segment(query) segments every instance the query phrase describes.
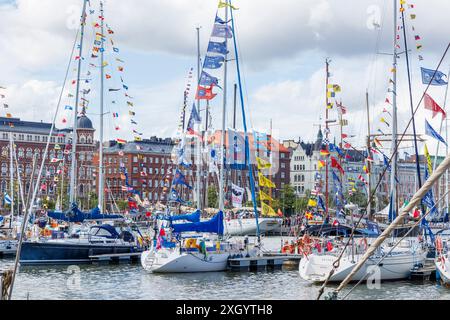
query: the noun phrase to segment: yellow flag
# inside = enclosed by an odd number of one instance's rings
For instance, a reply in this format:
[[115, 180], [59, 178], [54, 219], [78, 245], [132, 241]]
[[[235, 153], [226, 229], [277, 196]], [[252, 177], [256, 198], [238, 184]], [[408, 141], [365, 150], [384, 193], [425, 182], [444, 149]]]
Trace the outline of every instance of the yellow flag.
[[269, 195], [262, 191], [260, 191], [260, 201], [273, 201], [273, 200]]
[[223, 8], [228, 6], [229, 7], [235, 10], [236, 10], [240, 9], [233, 6], [234, 5], [229, 4], [226, 2], [224, 2], [220, 1], [218, 7], [219, 8]]
[[341, 92], [341, 87], [338, 85], [333, 85], [334, 92]]
[[313, 199], [309, 199], [308, 204], [309, 207], [316, 207], [317, 205], [317, 201]]
[[259, 172], [258, 174], [259, 180], [259, 184], [260, 186], [264, 186], [270, 188], [275, 188], [276, 186], [270, 179], [266, 178], [263, 174]]
[[405, 4], [406, 2], [406, 0], [400, 0], [400, 4]]
[[141, 142], [142, 140], [142, 138], [141, 137], [137, 137], [137, 136], [133, 139], [137, 142]]
[[258, 168], [259, 170], [271, 168], [272, 165], [267, 161], [261, 158], [257, 157], [256, 156], [257, 164], [258, 164]]
[[424, 148], [424, 152], [427, 162], [427, 163], [429, 174], [430, 176], [432, 173], [432, 164], [430, 155], [426, 144], [425, 144]]
[[262, 202], [261, 203], [262, 215], [265, 216], [277, 216], [277, 215], [273, 208], [266, 204]]
[[318, 163], [318, 168], [319, 170], [324, 167], [325, 167], [325, 163], [326, 165], [325, 161], [321, 160], [319, 160]]

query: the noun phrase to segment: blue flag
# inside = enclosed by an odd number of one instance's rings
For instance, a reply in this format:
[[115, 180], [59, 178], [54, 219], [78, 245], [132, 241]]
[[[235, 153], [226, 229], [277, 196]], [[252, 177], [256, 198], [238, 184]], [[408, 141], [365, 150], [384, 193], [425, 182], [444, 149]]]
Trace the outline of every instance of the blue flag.
[[318, 197], [318, 206], [324, 211], [326, 211], [325, 205], [323, 201], [322, 197]]
[[225, 60], [226, 59], [222, 56], [208, 56], [208, 54], [205, 58], [204, 64], [204, 68], [209, 69], [216, 69], [220, 68]]
[[396, 216], [395, 205], [393, 201], [393, 193], [391, 193], [390, 198], [389, 211], [388, 216], [389, 222], [392, 222], [395, 218]]
[[210, 41], [208, 45], [208, 47], [207, 51], [213, 53], [217, 53], [225, 55], [229, 53], [229, 52], [227, 49], [227, 47], [226, 42], [218, 42]]
[[12, 202], [12, 200], [10, 196], [6, 193], [5, 192], [4, 199], [5, 203], [7, 204], [11, 204]]
[[232, 31], [231, 27], [227, 25], [215, 24], [212, 32], [212, 36], [215, 37], [228, 38], [232, 38]]
[[66, 105], [65, 108], [65, 110], [73, 110], [73, 107]]
[[[433, 70], [424, 68], [421, 68], [422, 76], [422, 80], [423, 84], [429, 85], [428, 84], [441, 86], [442, 85], [447, 85], [447, 81], [446, 83], [442, 78], [447, 76], [445, 74], [437, 70]], [[434, 79], [433, 77], [434, 74]]]
[[[431, 188], [427, 193], [422, 199], [422, 203], [428, 207], [431, 211], [430, 213], [430, 217], [434, 217], [437, 212], [434, 200], [433, 192]], [[425, 181], [427, 180], [429, 175], [428, 170], [428, 169], [425, 165]]]
[[428, 122], [429, 121], [425, 120], [425, 134], [434, 138], [438, 140], [447, 146], [447, 144], [445, 140], [434, 130]]
[[194, 125], [200, 123], [201, 123], [201, 119], [194, 102], [192, 109], [190, 117], [188, 123], [187, 127], [187, 131], [192, 134], [196, 133], [195, 132], [194, 129]]
[[224, 24], [225, 24], [231, 21], [231, 20], [227, 22], [228, 21], [225, 21], [222, 19], [217, 15], [216, 14], [215, 23]]
[[188, 184], [184, 175], [177, 169], [174, 177], [173, 184], [174, 185], [184, 185], [188, 187], [190, 189], [192, 189], [192, 187]]
[[169, 199], [169, 201], [177, 202], [180, 203], [184, 203], [185, 201], [181, 199], [178, 193], [175, 189], [172, 189]]
[[209, 86], [214, 85], [218, 87], [218, 78], [214, 77], [207, 73], [208, 72], [203, 71], [201, 74], [200, 79], [200, 83], [198, 83], [202, 86]]

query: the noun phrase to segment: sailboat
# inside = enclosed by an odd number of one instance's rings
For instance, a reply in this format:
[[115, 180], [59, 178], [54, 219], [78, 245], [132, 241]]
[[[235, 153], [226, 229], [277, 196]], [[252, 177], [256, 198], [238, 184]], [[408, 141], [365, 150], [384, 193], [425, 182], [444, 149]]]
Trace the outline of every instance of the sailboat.
[[[390, 250], [392, 241], [388, 240], [365, 262], [357, 273], [352, 276], [352, 281], [364, 280], [370, 275], [374, 275], [381, 280], [386, 280], [403, 279], [408, 278], [414, 266], [424, 264], [427, 254], [427, 250], [425, 246], [416, 239], [411, 239], [407, 240], [402, 240], [399, 245], [395, 249]], [[340, 281], [344, 280], [363, 257], [368, 248], [367, 239], [362, 239], [358, 249], [353, 240], [349, 247], [344, 248], [345, 250], [337, 266], [334, 265], [340, 253], [341, 247], [330, 248], [329, 252], [323, 253], [313, 253], [306, 258], [301, 260], [299, 267], [299, 272], [301, 277], [306, 280], [316, 282], [325, 282], [333, 269], [333, 272], [328, 281]], [[391, 190], [389, 216], [391, 222], [394, 218], [397, 211], [396, 173], [397, 165], [397, 115], [396, 92], [397, 80], [396, 76], [397, 64], [397, 39], [398, 29], [396, 25], [398, 8], [397, 5], [397, 0], [393, 0], [394, 6], [394, 35], [393, 74], [394, 78], [392, 82], [394, 86], [393, 92], [393, 116], [392, 145], [393, 163], [391, 167]], [[420, 169], [418, 169], [419, 180], [420, 178]], [[403, 6], [401, 3], [402, 9], [401, 11], [403, 15]], [[417, 152], [417, 141], [416, 143], [416, 154]], [[418, 159], [417, 160], [417, 166], [419, 166]], [[408, 53], [405, 52], [406, 58]]]
[[[141, 264], [145, 270], [158, 273], [223, 271], [227, 270], [227, 263], [230, 256], [238, 256], [246, 249], [239, 243], [234, 243], [223, 239], [224, 233], [224, 176], [225, 170], [222, 163], [219, 175], [219, 211], [211, 220], [202, 221], [197, 218], [196, 214], [177, 216], [167, 212], [165, 219], [155, 231], [152, 247], [141, 255]], [[235, 28], [231, 1], [227, 0], [226, 2], [219, 2], [219, 8], [224, 8], [225, 14], [224, 20], [216, 13], [215, 23], [211, 37], [225, 39], [225, 42], [210, 41], [208, 45], [208, 53], [204, 62], [204, 69], [217, 69], [224, 65], [223, 105], [222, 132], [225, 132], [226, 91], [228, 44], [228, 39], [233, 37], [237, 72], [239, 81], [245, 136], [245, 146], [246, 158], [249, 159], [249, 148], [244, 106], [242, 95], [242, 87], [240, 79], [239, 58], [237, 52]], [[218, 85], [218, 79], [201, 70], [199, 65], [198, 72], [197, 106], [201, 99], [210, 100], [214, 98], [216, 94], [212, 93], [213, 87]], [[249, 163], [250, 178], [256, 225], [258, 225], [258, 218], [254, 188], [253, 174]], [[200, 123], [194, 103], [191, 115], [191, 119], [187, 129], [194, 133], [193, 122]], [[200, 189], [200, 175], [197, 174], [197, 186], [196, 190], [198, 213], [201, 212]], [[177, 171], [174, 181], [187, 185], [180, 171]], [[224, 155], [224, 134], [221, 136], [221, 150]], [[258, 250], [256, 246], [250, 250], [246, 243], [247, 248], [253, 253]], [[175, 223], [180, 220], [189, 221], [185, 223]], [[228, 22], [230, 12], [232, 17]], [[199, 161], [198, 166], [201, 160], [198, 156]]]
[[[81, 116], [78, 116], [78, 109], [80, 90], [80, 81], [81, 65], [83, 58], [83, 43], [87, 16], [86, 12], [88, 0], [84, 0], [81, 18], [81, 25], [78, 60], [78, 64], [74, 113], [74, 122], [72, 132], [72, 152], [70, 191], [70, 200], [71, 206], [68, 212], [59, 212], [51, 211], [47, 212], [48, 217], [60, 221], [67, 222], [70, 226], [68, 234], [64, 234], [64, 238], [54, 239], [42, 238], [23, 242], [20, 257], [20, 264], [60, 264], [89, 263], [92, 255], [128, 253], [142, 251], [141, 242], [142, 236], [139, 230], [127, 224], [122, 215], [111, 215], [103, 214], [103, 197], [104, 193], [102, 147], [100, 147], [100, 170], [99, 207], [95, 208], [88, 213], [81, 211], [75, 201], [76, 187], [76, 175], [77, 130], [79, 123], [86, 120], [84, 104]], [[101, 85], [100, 96], [101, 116], [100, 141], [103, 141], [103, 92], [104, 66], [103, 56], [105, 49], [103, 39], [99, 49], [101, 56]], [[104, 19], [103, 2], [100, 1], [100, 17], [101, 38], [104, 38]], [[102, 222], [97, 225], [97, 221]], [[111, 223], [103, 223], [107, 221]]]

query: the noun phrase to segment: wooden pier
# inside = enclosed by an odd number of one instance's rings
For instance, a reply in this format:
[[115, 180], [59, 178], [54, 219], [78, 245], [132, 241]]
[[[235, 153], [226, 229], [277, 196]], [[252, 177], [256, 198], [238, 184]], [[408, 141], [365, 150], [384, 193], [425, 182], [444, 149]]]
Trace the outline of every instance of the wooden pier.
[[301, 255], [288, 255], [282, 254], [272, 253], [261, 256], [251, 257], [240, 257], [230, 258], [228, 261], [228, 269], [232, 271], [239, 271], [243, 272], [254, 271], [270, 270], [281, 269], [284, 267], [297, 267], [301, 258]]
[[113, 254], [94, 255], [90, 256], [89, 257], [92, 263], [100, 264], [101, 263], [117, 264], [124, 263], [135, 263], [139, 261], [141, 254], [141, 252], [137, 252], [133, 253]]
[[425, 264], [422, 266], [412, 268], [411, 271], [410, 279], [413, 280], [435, 280], [436, 278], [436, 269], [434, 259], [426, 259]]

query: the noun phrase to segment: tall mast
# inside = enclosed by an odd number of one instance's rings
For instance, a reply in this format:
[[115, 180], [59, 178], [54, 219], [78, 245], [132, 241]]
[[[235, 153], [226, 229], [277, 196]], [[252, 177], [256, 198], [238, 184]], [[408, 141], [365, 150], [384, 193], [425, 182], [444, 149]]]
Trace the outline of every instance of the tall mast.
[[[326, 126], [325, 135], [326, 140], [328, 140], [329, 129], [328, 116], [329, 116], [328, 107], [329, 102], [328, 95], [329, 74], [329, 65], [330, 61], [327, 57], [326, 62], [326, 113], [325, 128]], [[328, 204], [329, 199], [328, 184], [329, 176], [328, 160], [326, 160], [326, 180], [325, 201], [325, 205], [326, 211], [324, 215], [326, 220], [328, 219], [328, 209], [329, 211]]]
[[73, 203], [76, 199], [76, 154], [77, 140], [78, 110], [80, 83], [81, 67], [83, 48], [84, 32], [86, 20], [86, 5], [88, 0], [84, 0], [81, 18], [81, 31], [79, 47], [77, 78], [76, 92], [75, 96], [74, 117], [72, 136], [71, 164], [70, 194], [70, 203]]
[[398, 154], [396, 149], [398, 140], [397, 133], [397, 98], [396, 94], [397, 88], [397, 37], [398, 33], [397, 24], [397, 0], [393, 0], [394, 8], [394, 25], [393, 23], [394, 31], [394, 40], [393, 63], [392, 70], [393, 78], [392, 103], [393, 107], [392, 114], [392, 139], [391, 148], [392, 160], [390, 182], [391, 201], [392, 201], [391, 205], [395, 212], [398, 212], [397, 191], [396, 184], [397, 166]]
[[[223, 90], [223, 99], [222, 122], [221, 145], [221, 158], [220, 156], [221, 166], [219, 184], [219, 210], [222, 211], [224, 210], [224, 186], [225, 164], [225, 156], [226, 148], [225, 144], [226, 126], [226, 116], [227, 94], [227, 53], [224, 60], [224, 73], [223, 77], [224, 81]], [[224, 7], [225, 12], [225, 16], [226, 26], [228, 26], [228, 5]], [[229, 38], [225, 37], [225, 44], [226, 50], [228, 47], [228, 39]], [[226, 0], [227, 5], [229, 0]]]
[[[404, 14], [404, 10], [401, 11], [402, 19], [403, 33], [405, 50], [405, 54], [407, 70], [408, 80], [409, 96], [413, 130], [414, 140], [415, 154], [417, 175], [418, 179], [418, 188], [420, 189], [422, 186], [422, 180], [420, 167], [418, 147], [416, 131], [415, 122], [414, 110], [412, 92], [411, 77], [409, 59], [408, 48], [406, 36], [406, 31]], [[424, 212], [424, 207], [422, 204], [422, 212]], [[403, 4], [401, 4], [401, 8], [403, 9]], [[395, 91], [394, 94], [395, 96]]]
[[[202, 165], [201, 160], [201, 142], [198, 136], [197, 139], [197, 165], [196, 188], [196, 193], [197, 209], [201, 210], [202, 208], [201, 197], [201, 190], [200, 192], [201, 184], [201, 169]], [[197, 61], [198, 85], [200, 82], [201, 75], [200, 58], [201, 60], [200, 53], [200, 27], [196, 27], [197, 33]], [[198, 111], [200, 114], [200, 99], [197, 99], [197, 105]]]
[[[366, 90], [366, 97], [367, 119], [367, 128], [368, 132], [367, 139], [367, 147], [368, 157], [371, 158], [371, 142], [370, 117], [369, 98], [369, 94]], [[368, 198], [367, 215], [370, 220], [372, 218], [371, 209], [371, 200], [372, 202], [371, 196], [372, 192], [371, 191], [371, 161], [367, 161], [368, 175], [368, 190], [367, 192]]]
[[14, 192], [14, 182], [13, 178], [14, 174], [13, 161], [13, 142], [12, 131], [10, 131], [10, 196], [11, 200], [10, 209], [11, 214], [10, 219], [9, 225], [10, 229], [12, 227], [12, 223], [14, 211], [14, 199], [15, 199], [13, 194]]
[[[100, 126], [99, 141], [100, 139], [99, 148], [99, 175], [98, 206], [101, 213], [103, 213], [104, 205], [104, 180], [103, 147], [103, 142], [104, 112], [104, 58], [104, 43], [103, 38], [101, 41], [101, 46], [100, 63], [101, 61], [100, 72], [101, 83], [100, 92]], [[102, 37], [104, 32], [104, 19], [103, 2], [100, 0], [101, 32]]]

